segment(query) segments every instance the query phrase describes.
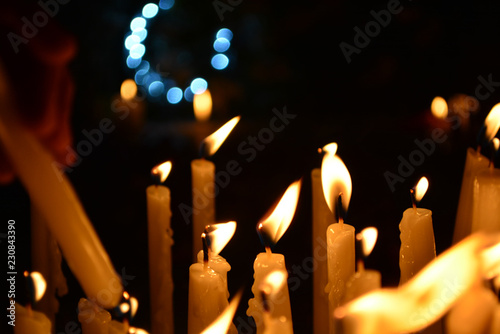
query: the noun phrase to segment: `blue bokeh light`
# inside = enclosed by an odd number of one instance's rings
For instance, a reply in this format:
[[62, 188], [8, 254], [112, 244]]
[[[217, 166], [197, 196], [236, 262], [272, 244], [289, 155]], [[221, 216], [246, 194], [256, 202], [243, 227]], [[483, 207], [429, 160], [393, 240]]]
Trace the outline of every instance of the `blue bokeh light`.
[[230, 44], [229, 40], [224, 37], [221, 37], [216, 39], [213, 45], [215, 51], [220, 52], [224, 52], [228, 50], [230, 46]]
[[160, 0], [159, 5], [160, 8], [164, 10], [168, 10], [169, 9], [174, 5], [175, 1], [176, 0]]
[[132, 46], [141, 42], [140, 37], [132, 34], [133, 35], [129, 35], [125, 40], [124, 44], [126, 49], [130, 50]]
[[140, 57], [144, 56], [146, 49], [144, 45], [139, 43], [134, 45], [133, 45], [130, 50], [130, 57], [134, 58], [135, 59], [142, 58]]
[[196, 78], [191, 82], [190, 87], [192, 93], [196, 94], [200, 94], [204, 92], [207, 88], [208, 84], [206, 80], [202, 78]]
[[194, 98], [194, 94], [190, 87], [187, 87], [184, 92], [184, 97], [186, 101], [191, 102], [192, 102]]
[[148, 70], [146, 69], [141, 69], [137, 71], [134, 77], [136, 84], [141, 85], [143, 84], [146, 78], [149, 74]]
[[217, 32], [216, 36], [217, 40], [219, 38], [224, 38], [231, 42], [233, 35], [232, 31], [226, 28], [222, 28]]
[[126, 63], [128, 67], [132, 69], [136, 68], [141, 64], [142, 58], [133, 59], [130, 55], [127, 58]]
[[229, 63], [229, 59], [226, 55], [222, 54], [216, 54], [216, 55], [212, 57], [211, 64], [214, 69], [221, 70], [225, 69], [228, 65]]
[[148, 34], [148, 33], [147, 29], [142, 28], [134, 30], [131, 36], [136, 36], [139, 40], [139, 42], [141, 42], [145, 40]]
[[130, 28], [133, 32], [134, 31], [146, 28], [146, 20], [142, 17], [137, 17], [133, 19], [130, 24]]
[[176, 104], [180, 102], [183, 96], [183, 93], [181, 89], [177, 87], [174, 87], [169, 89], [166, 95], [167, 101], [172, 104]]
[[148, 3], [143, 7], [142, 14], [145, 18], [152, 18], [157, 15], [158, 11], [159, 10], [157, 5], [152, 3]]
[[164, 84], [160, 81], [154, 81], [149, 85], [148, 90], [149, 94], [154, 97], [159, 96], [163, 93], [164, 89]]

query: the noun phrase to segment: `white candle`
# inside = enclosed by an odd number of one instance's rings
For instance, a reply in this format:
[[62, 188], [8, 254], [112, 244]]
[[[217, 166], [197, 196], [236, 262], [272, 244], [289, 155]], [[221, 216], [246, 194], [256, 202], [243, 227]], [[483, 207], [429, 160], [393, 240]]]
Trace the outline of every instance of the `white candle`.
[[[229, 294], [227, 284], [227, 272], [231, 267], [224, 258], [219, 255], [220, 252], [233, 236], [236, 228], [236, 222], [228, 222], [230, 223], [208, 225], [203, 233], [201, 237], [205, 239], [207, 244], [207, 253], [202, 253], [203, 259], [201, 263], [195, 263], [190, 266], [189, 271], [188, 317], [188, 334], [199, 334], [220, 316], [229, 304], [228, 300]], [[234, 334], [238, 333], [234, 325], [230, 327], [229, 333]]]
[[316, 269], [313, 273], [313, 332], [316, 334], [327, 334], [329, 326], [328, 305], [328, 295], [324, 292], [328, 281], [328, 274], [326, 242], [326, 231], [328, 227], [334, 219], [334, 215], [330, 210], [326, 202], [321, 181], [321, 169], [315, 168], [311, 172], [312, 194], [312, 250], [315, 261], [317, 265]]
[[229, 304], [226, 308], [212, 324], [203, 330], [202, 334], [223, 334], [230, 333], [230, 327], [232, 327], [232, 320], [237, 309], [240, 301], [242, 292], [240, 290], [233, 298]]
[[364, 260], [372, 251], [378, 235], [377, 229], [373, 227], [369, 227], [364, 229], [356, 235], [356, 239], [361, 245], [361, 253], [358, 257], [358, 264], [356, 273], [346, 282], [346, 291], [343, 303], [346, 303], [356, 298], [369, 292], [381, 288], [381, 276], [380, 272], [372, 269], [365, 269]]
[[[400, 267], [400, 285], [405, 283], [415, 275], [419, 271], [436, 257], [436, 253], [431, 210], [420, 208], [416, 208], [415, 202], [413, 207], [404, 211], [402, 219], [399, 226], [401, 243], [399, 263]], [[428, 186], [428, 182], [426, 178], [422, 178], [417, 185], [415, 191], [415, 198], [418, 203], [426, 192]]]
[[[150, 312], [152, 332], [155, 333], [170, 334], [174, 334], [173, 295], [172, 262], [171, 247], [174, 243], [172, 237], [173, 233], [170, 226], [171, 217], [170, 200], [170, 189], [162, 185], [152, 185], [147, 188], [148, 224], [149, 270], [150, 282]], [[169, 161], [157, 166], [152, 169], [152, 174], [159, 178], [160, 183], [164, 182], [170, 172], [171, 164]]]
[[[271, 252], [271, 246], [276, 244], [287, 229], [293, 218], [297, 204], [301, 186], [301, 181], [296, 181], [289, 186], [276, 206], [273, 211], [258, 224], [258, 230], [267, 252], [258, 254], [254, 262], [254, 282], [252, 286], [252, 292], [254, 297], [249, 300], [248, 304], [247, 315], [253, 318], [256, 324], [258, 334], [264, 333], [264, 313], [262, 299], [259, 288], [267, 275], [276, 270], [282, 271], [286, 271], [285, 260], [284, 255]], [[282, 326], [293, 328], [291, 309], [289, 296], [288, 285], [284, 284], [280, 290], [274, 296], [269, 299], [269, 303], [273, 305], [273, 309], [269, 311], [272, 318], [277, 318], [284, 322], [289, 323]]]
[[55, 322], [55, 316], [59, 309], [59, 302], [56, 296], [61, 297], [67, 293], [68, 289], [64, 275], [61, 268], [62, 256], [55, 240], [49, 231], [46, 223], [34, 205], [31, 205], [31, 232], [32, 236], [31, 249], [32, 270], [40, 272], [47, 282], [47, 290], [42, 299], [35, 304], [34, 308], [43, 313], [48, 317], [53, 325]]
[[476, 177], [480, 171], [486, 169], [489, 163], [488, 159], [472, 148], [468, 148], [466, 158], [459, 199], [455, 221], [455, 225], [453, 239], [454, 244], [458, 242], [471, 233], [472, 209], [473, 187]]
[[[322, 163], [321, 172], [322, 183], [325, 199], [332, 214], [338, 210], [338, 223], [334, 223], [329, 225], [326, 232], [328, 255], [328, 282], [325, 291], [328, 295], [329, 329], [329, 333], [333, 333], [337, 332], [334, 316], [334, 310], [341, 306], [346, 292], [346, 283], [355, 272], [355, 230], [353, 226], [344, 223], [344, 214], [341, 212], [347, 212], [352, 191], [352, 182], [349, 172], [341, 159], [336, 155], [337, 147], [336, 143], [331, 143], [323, 147], [324, 155]], [[342, 205], [338, 205], [341, 197]]]
[[266, 275], [259, 287], [259, 293], [262, 299], [264, 330], [264, 334], [280, 334], [293, 333], [292, 323], [280, 316], [274, 316], [272, 311], [276, 306], [274, 303], [282, 298], [284, 291], [289, 291], [282, 289], [286, 286], [288, 275], [286, 270], [275, 270]]
[[50, 231], [60, 246], [67, 263], [87, 295], [98, 300], [104, 307], [113, 307], [119, 302], [122, 291], [121, 281], [114, 268], [67, 177], [54, 164], [54, 159], [48, 151], [19, 123], [10, 100], [7, 84], [2, 80], [5, 76], [0, 68], [0, 139], [7, 155], [17, 175], [27, 191], [33, 203], [40, 211], [48, 225]]
[[47, 316], [41, 312], [35, 311], [24, 307], [17, 303], [15, 303], [16, 317], [14, 329], [14, 334], [51, 334], [51, 323]]
[[[202, 158], [191, 161], [192, 181], [192, 239], [193, 249], [192, 247], [193, 260], [195, 263], [198, 252], [203, 248], [200, 237], [204, 230], [205, 226], [215, 223], [215, 198], [216, 194], [215, 187], [215, 165], [209, 161]], [[202, 142], [201, 153], [204, 158], [212, 155], [216, 152], [239, 121], [241, 117], [237, 116], [226, 123]]]
[[473, 206], [472, 213], [472, 232], [482, 231], [487, 232], [496, 232], [500, 231], [500, 170], [492, 167], [483, 170], [477, 174], [473, 187], [473, 198], [472, 202]]

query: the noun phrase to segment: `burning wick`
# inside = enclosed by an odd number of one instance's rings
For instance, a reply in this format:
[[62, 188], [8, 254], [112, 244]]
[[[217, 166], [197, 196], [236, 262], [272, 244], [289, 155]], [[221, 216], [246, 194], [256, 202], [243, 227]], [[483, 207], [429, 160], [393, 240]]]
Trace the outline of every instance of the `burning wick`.
[[363, 236], [361, 233], [357, 233], [355, 238], [356, 242], [356, 253], [358, 258], [357, 261], [357, 269], [360, 273], [364, 271], [365, 269], [365, 263], [366, 257], [363, 251], [363, 242], [364, 244]]
[[26, 308], [30, 317], [32, 316], [32, 306], [35, 302], [35, 288], [33, 280], [30, 275], [28, 271], [24, 271], [25, 282], [26, 286], [26, 293], [28, 298], [28, 302], [27, 303]]
[[203, 247], [203, 255], [204, 269], [206, 270], [210, 267], [208, 266], [209, 262], [209, 248], [207, 238], [207, 233], [205, 230], [205, 232], [201, 234], [202, 241]]
[[415, 193], [414, 189], [410, 189], [410, 194], [412, 205], [413, 208], [415, 212], [417, 211], [416, 208], [417, 210], [416, 204]]
[[262, 243], [263, 244], [267, 254], [268, 254], [270, 257], [272, 253], [271, 248], [271, 241], [269, 236], [266, 235], [268, 234], [263, 233], [262, 228], [263, 230], [263, 224], [261, 223], [259, 223], [257, 229], [258, 234]]
[[345, 213], [343, 209], [342, 202], [342, 197], [343, 193], [341, 192], [338, 197], [337, 217], [340, 228], [343, 228], [344, 219], [345, 217]]
[[492, 148], [491, 157], [489, 162], [489, 166], [493, 171], [494, 167], [494, 161], [495, 157], [498, 152], [500, 148], [500, 139], [496, 138], [493, 138], [491, 142]]

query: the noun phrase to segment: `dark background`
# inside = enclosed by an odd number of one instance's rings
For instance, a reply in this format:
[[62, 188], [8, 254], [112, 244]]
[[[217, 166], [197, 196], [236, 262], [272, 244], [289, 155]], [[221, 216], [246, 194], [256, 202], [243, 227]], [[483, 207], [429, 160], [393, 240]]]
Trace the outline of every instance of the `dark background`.
[[[398, 225], [404, 210], [411, 205], [409, 191], [423, 174], [430, 180], [430, 187], [420, 206], [432, 209], [437, 253], [450, 247], [466, 149], [477, 145], [476, 137], [488, 112], [500, 99], [498, 87], [493, 87], [488, 97], [479, 101], [479, 110], [471, 115], [467, 125], [454, 130], [449, 122], [436, 120], [429, 113], [430, 103], [437, 94], [449, 100], [456, 94], [476, 95], [481, 76], [500, 83], [499, 5], [497, 1], [401, 1], [402, 10], [348, 63], [338, 46], [342, 41], [354, 45], [355, 27], [362, 29], [374, 18], [369, 11], [387, 9], [387, 1], [317, 1], [312, 3], [287, 1], [242, 1], [220, 19], [212, 2], [178, 1], [168, 13], [163, 11], [152, 21], [146, 44], [150, 63], [161, 63], [164, 70], [184, 88], [195, 76], [206, 78], [214, 100], [213, 116], [208, 124], [195, 124], [191, 103], [184, 101], [174, 106], [155, 100], [144, 100], [142, 117], [131, 117], [121, 120], [111, 108], [123, 80], [134, 76], [125, 65], [124, 40], [130, 21], [147, 2], [137, 1], [114, 1], [86, 2], [74, 0], [61, 7], [55, 19], [78, 39], [79, 51], [71, 66], [77, 88], [72, 119], [75, 144], [85, 139], [81, 131], [97, 128], [103, 117], [111, 119], [116, 129], [68, 174], [115, 267], [135, 277], [126, 288], [141, 303], [134, 325], [149, 329], [146, 203], [145, 188], [152, 183], [149, 173], [153, 166], [166, 160], [172, 160], [173, 170], [165, 184], [171, 189], [174, 237], [175, 325], [180, 334], [186, 331], [188, 269], [191, 262], [191, 228], [184, 221], [177, 206], [191, 203], [190, 161], [198, 157], [199, 141], [233, 116], [241, 115], [241, 121], [221, 148], [211, 159], [220, 170], [231, 160], [238, 160], [242, 169], [216, 197], [217, 221], [237, 220], [238, 226], [235, 236], [221, 253], [233, 267], [228, 277], [230, 294], [243, 287], [245, 292], [237, 315], [246, 320], [246, 303], [250, 296], [255, 255], [264, 250], [254, 229], [258, 221], [294, 180], [302, 178], [303, 186], [295, 217], [290, 227], [273, 251], [285, 254], [287, 267], [300, 266], [311, 253], [311, 198], [310, 171], [322, 164], [317, 149], [332, 141], [339, 143], [338, 154], [344, 161], [352, 176], [353, 192], [346, 220], [358, 230], [371, 225], [379, 228], [379, 240], [366, 265], [382, 272], [383, 286], [396, 286], [399, 279], [398, 255], [400, 246]], [[3, 219], [16, 219], [17, 229], [18, 267], [29, 268], [29, 198], [17, 181], [0, 189]], [[386, 171], [398, 174], [399, 156], [407, 159], [417, 147], [413, 141], [428, 139], [435, 128], [446, 130], [446, 137], [413, 173], [391, 191], [384, 177]], [[238, 151], [238, 145], [268, 126], [275, 108], [297, 116], [263, 148], [250, 163]], [[312, 278], [308, 277], [290, 294], [295, 333], [309, 333], [312, 326]], [[230, 28], [234, 34], [230, 51], [231, 63], [225, 71], [215, 71], [209, 64], [215, 32], [222, 27]], [[64, 267], [71, 293], [62, 298], [56, 326], [57, 333], [64, 332], [65, 323], [77, 320], [77, 301], [84, 295], [71, 273]]]

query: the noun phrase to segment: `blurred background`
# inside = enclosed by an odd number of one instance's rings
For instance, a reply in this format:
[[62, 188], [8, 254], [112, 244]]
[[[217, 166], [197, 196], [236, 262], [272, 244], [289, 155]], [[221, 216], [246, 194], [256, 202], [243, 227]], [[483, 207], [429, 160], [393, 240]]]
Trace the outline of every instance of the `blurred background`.
[[[103, 119], [109, 119], [114, 127], [91, 152], [67, 172], [116, 269], [134, 277], [125, 289], [139, 300], [139, 310], [132, 324], [149, 329], [149, 308], [146, 199], [145, 190], [151, 184], [150, 169], [157, 164], [170, 159], [174, 167], [165, 184], [172, 192], [173, 265], [175, 290], [175, 328], [180, 334], [187, 331], [188, 268], [191, 263], [191, 228], [178, 209], [181, 204], [191, 205], [190, 161], [199, 157], [200, 141], [234, 116], [241, 115], [241, 121], [211, 160], [222, 170], [230, 160], [237, 160], [242, 169], [216, 196], [217, 221], [235, 220], [239, 224], [235, 236], [221, 253], [233, 267], [228, 276], [230, 295], [244, 287], [244, 296], [236, 316], [249, 321], [245, 314], [253, 277], [253, 260], [262, 250], [255, 226], [290, 183], [302, 177], [302, 190], [294, 220], [273, 251], [285, 255], [287, 267], [300, 266], [311, 254], [311, 170], [322, 165], [318, 148], [337, 141], [339, 154], [352, 176], [353, 192], [346, 221], [358, 230], [371, 225], [379, 229], [379, 239], [365, 266], [381, 271], [384, 286], [397, 286], [399, 279], [399, 222], [405, 209], [411, 206], [410, 190], [423, 175], [429, 179], [430, 187], [420, 206], [432, 210], [437, 254], [449, 247], [451, 243], [466, 150], [477, 145], [477, 136], [491, 107], [500, 101], [500, 44], [498, 40], [500, 7], [497, 1], [318, 1], [311, 3], [292, 1], [163, 1], [143, 12], [149, 2], [136, 0], [88, 2], [73, 0], [60, 5], [52, 19], [76, 38], [78, 49], [70, 68], [76, 87], [71, 117], [74, 150]], [[17, 226], [18, 267], [30, 268], [30, 203], [22, 185], [16, 181], [0, 188], [0, 201], [5, 220], [15, 218]], [[308, 274], [290, 294], [295, 333], [308, 333], [312, 327], [312, 278]], [[387, 172], [398, 174], [399, 164], [419, 148], [414, 141], [430, 140], [435, 129], [442, 129], [445, 137], [413, 172], [389, 186]], [[76, 309], [83, 292], [67, 267], [63, 267], [71, 291], [62, 298], [56, 326], [59, 333], [70, 320], [78, 322]], [[209, 121], [196, 121], [189, 88], [196, 77], [204, 79], [213, 103]], [[260, 131], [269, 127], [275, 111], [292, 115], [284, 129], [268, 137]], [[446, 121], [430, 113], [431, 101], [439, 95], [448, 102], [450, 117]], [[219, 53], [213, 45], [221, 28], [230, 29], [229, 48]], [[390, 3], [398, 5], [398, 14], [391, 14], [385, 27], [376, 23], [374, 14], [387, 9]], [[134, 79], [139, 91], [128, 100], [119, 92], [126, 79]], [[252, 146], [252, 138], [257, 138], [254, 158], [242, 153], [239, 145]], [[31, 18], [38, 5], [34, 3], [19, 16]], [[358, 31], [374, 26], [364, 40]], [[27, 92], [38, 82], [24, 82], [23, 90]], [[224, 57], [212, 66], [212, 56], [221, 53]], [[346, 58], [340, 43], [354, 51]]]

